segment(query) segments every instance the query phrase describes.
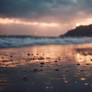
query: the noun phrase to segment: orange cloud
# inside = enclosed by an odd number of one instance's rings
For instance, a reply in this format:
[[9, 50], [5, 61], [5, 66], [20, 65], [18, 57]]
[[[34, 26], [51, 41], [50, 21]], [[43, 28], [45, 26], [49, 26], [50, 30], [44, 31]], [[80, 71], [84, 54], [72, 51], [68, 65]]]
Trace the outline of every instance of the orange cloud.
[[0, 24], [6, 25], [7, 24], [20, 24], [25, 25], [34, 26], [47, 27], [58, 27], [59, 25], [59, 23], [49, 23], [43, 22], [39, 22], [33, 21], [35, 22], [24, 21], [19, 19], [11, 18], [13, 19], [9, 18], [0, 18]]

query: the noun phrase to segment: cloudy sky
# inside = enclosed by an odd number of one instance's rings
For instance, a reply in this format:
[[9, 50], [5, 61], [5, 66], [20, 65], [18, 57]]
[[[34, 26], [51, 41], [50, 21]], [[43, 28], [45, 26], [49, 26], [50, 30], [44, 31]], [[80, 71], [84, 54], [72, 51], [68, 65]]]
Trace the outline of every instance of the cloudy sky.
[[92, 23], [92, 0], [0, 0], [0, 34], [15, 35], [29, 35], [46, 36], [57, 36], [64, 33], [68, 30], [80, 25], [87, 25]]

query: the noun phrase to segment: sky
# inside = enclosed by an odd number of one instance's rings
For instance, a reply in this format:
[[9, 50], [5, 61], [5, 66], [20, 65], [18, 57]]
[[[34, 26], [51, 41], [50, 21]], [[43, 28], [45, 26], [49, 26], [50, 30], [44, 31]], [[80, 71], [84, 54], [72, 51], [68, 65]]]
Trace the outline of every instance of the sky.
[[77, 27], [75, 26], [83, 25], [87, 25], [92, 24], [92, 0], [0, 0], [0, 35], [28, 35], [45, 36], [58, 36], [65, 33], [66, 32], [71, 29]]

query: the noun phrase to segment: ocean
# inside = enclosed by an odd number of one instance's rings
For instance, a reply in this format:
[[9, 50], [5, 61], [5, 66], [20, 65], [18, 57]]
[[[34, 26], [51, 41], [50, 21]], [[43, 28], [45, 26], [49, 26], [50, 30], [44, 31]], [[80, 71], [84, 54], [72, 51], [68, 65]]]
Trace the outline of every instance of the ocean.
[[86, 38], [88, 37], [82, 38], [70, 38], [72, 37], [64, 38], [44, 38], [40, 37], [42, 38], [28, 37], [0, 37], [0, 48], [5, 48], [20, 47], [28, 46], [41, 45], [62, 45], [67, 44], [65, 45], [70, 44], [81, 44], [88, 43], [92, 43], [92, 38]]

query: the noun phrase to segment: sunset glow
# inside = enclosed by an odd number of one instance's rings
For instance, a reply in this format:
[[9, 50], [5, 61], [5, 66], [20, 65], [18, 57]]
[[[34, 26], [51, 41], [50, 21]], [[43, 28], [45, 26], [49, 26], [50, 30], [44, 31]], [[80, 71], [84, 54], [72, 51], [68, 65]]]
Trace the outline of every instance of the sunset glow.
[[57, 23], [53, 23], [39, 22], [35, 22], [37, 21], [31, 22], [25, 21], [17, 19], [13, 19], [12, 17], [12, 19], [8, 18], [0, 18], [0, 24], [6, 25], [7, 24], [20, 24], [24, 25], [35, 26], [48, 27], [58, 27], [60, 25]]
[[76, 26], [77, 27], [81, 25], [80, 23], [77, 23]]
[[84, 21], [80, 21], [79, 23], [76, 23], [76, 27], [83, 25], [88, 25], [92, 24], [92, 19], [90, 18], [86, 19]]

